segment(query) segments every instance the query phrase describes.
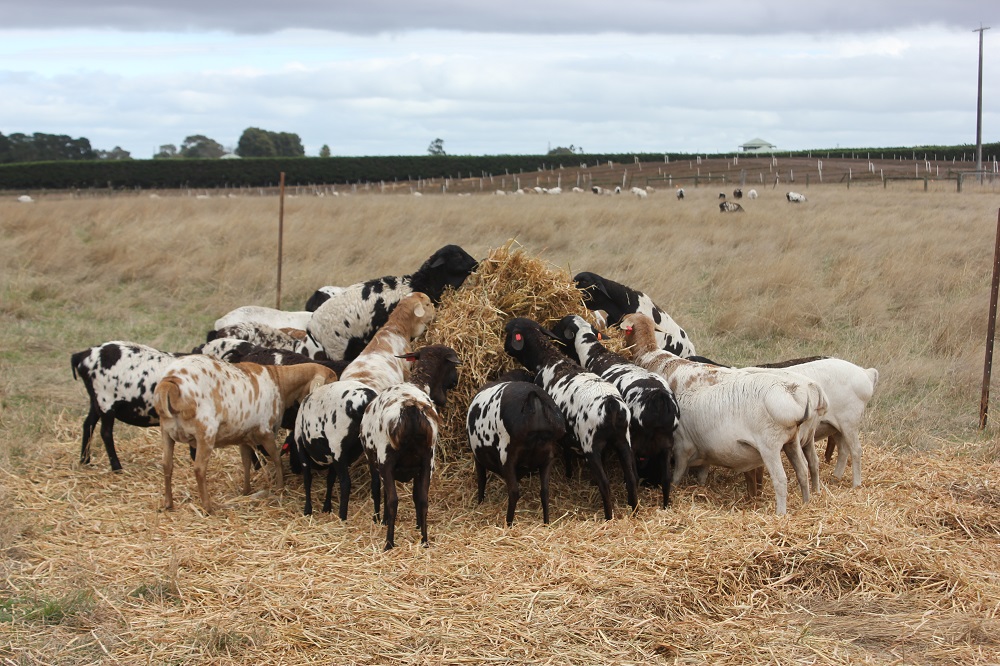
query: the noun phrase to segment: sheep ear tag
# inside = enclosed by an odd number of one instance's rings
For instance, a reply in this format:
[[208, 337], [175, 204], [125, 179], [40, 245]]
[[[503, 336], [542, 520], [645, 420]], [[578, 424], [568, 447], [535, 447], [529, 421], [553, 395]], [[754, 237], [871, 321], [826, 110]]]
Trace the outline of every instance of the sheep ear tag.
[[524, 342], [523, 337], [521, 333], [514, 333], [513, 339], [511, 343], [511, 347], [516, 351], [522, 350], [524, 346]]
[[601, 332], [597, 332], [596, 335], [598, 341], [599, 341], [603, 340], [603, 336]]
[[425, 312], [423, 305], [418, 303], [414, 309], [414, 315], [419, 318], [424, 316]]
[[416, 353], [411, 352], [403, 355], [397, 355], [397, 359], [398, 358], [411, 362], [415, 362], [417, 359], [418, 361]]
[[627, 334], [631, 334], [633, 329], [632, 325], [626, 325], [622, 327], [622, 330]]

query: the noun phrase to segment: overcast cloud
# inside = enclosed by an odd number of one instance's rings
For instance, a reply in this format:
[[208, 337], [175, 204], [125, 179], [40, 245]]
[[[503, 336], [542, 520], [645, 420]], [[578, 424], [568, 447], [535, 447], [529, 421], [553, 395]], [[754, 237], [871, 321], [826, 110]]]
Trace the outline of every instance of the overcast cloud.
[[[204, 134], [232, 148], [247, 126], [299, 134], [311, 156], [327, 143], [335, 155], [424, 154], [430, 141], [439, 137], [450, 154], [544, 153], [549, 147], [574, 145], [593, 152], [730, 152], [749, 139], [761, 137], [783, 150], [974, 143], [978, 42], [974, 29], [998, 19], [1000, 4], [979, 1], [837, 2], [660, 1], [467, 3], [370, 0], [363, 2], [170, 2], [36, 0], [31, 3], [0, 2], [0, 133], [41, 132], [87, 137], [100, 150], [120, 146], [139, 158], [151, 157], [163, 143], [179, 145], [188, 135]], [[1000, 141], [1000, 22], [984, 36], [984, 141]]]

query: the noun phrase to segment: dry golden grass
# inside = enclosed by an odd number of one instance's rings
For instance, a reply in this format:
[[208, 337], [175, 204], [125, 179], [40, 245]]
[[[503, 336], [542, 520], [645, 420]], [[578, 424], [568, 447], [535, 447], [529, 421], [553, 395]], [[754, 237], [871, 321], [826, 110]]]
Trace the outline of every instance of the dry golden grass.
[[[669, 510], [657, 510], [654, 490], [643, 489], [638, 514], [627, 516], [620, 481], [615, 484], [616, 520], [603, 522], [595, 488], [555, 475], [552, 526], [541, 525], [537, 479], [526, 480], [514, 527], [502, 527], [506, 492], [493, 477], [483, 506], [475, 505], [472, 465], [455, 435], [431, 490], [430, 549], [418, 548], [408, 494], [402, 498], [397, 550], [382, 554], [383, 528], [371, 524], [366, 471], [358, 466], [349, 519], [301, 515], [301, 484], [293, 477], [283, 498], [240, 498], [238, 458], [228, 450], [212, 460], [213, 489], [228, 507], [211, 517], [200, 514], [190, 467], [178, 455], [176, 511], [163, 513], [158, 433], [117, 426], [123, 475], [112, 475], [97, 440], [93, 467], [76, 465], [86, 393], [69, 375], [69, 353], [109, 339], [129, 339], [179, 351], [195, 346], [217, 316], [240, 304], [274, 305], [277, 201], [272, 198], [46, 199], [31, 205], [0, 202], [0, 515], [0, 661], [7, 663], [753, 663], [998, 663], [1000, 532], [996, 426], [975, 430], [998, 197], [994, 190], [921, 192], [922, 185], [889, 187], [811, 187], [807, 205], [789, 206], [780, 187], [744, 204], [745, 215], [719, 215], [715, 187], [692, 189], [682, 203], [663, 190], [642, 201], [628, 197], [454, 197], [362, 196], [287, 200], [283, 306], [297, 310], [315, 287], [410, 271], [444, 243], [458, 243], [478, 257], [504, 258], [468, 286], [485, 293], [514, 280], [502, 267], [531, 277], [505, 291], [511, 303], [459, 293], [447, 298], [431, 336], [456, 347], [467, 361], [447, 419], [455, 425], [474, 385], [507, 362], [494, 348], [504, 315], [558, 316], [580, 308], [564, 279], [587, 269], [645, 290], [686, 328], [700, 353], [738, 364], [825, 352], [880, 369], [881, 380], [864, 426], [864, 487], [854, 491], [821, 468], [826, 490], [804, 507], [793, 493], [788, 517], [774, 518], [770, 487], [758, 502], [746, 502], [739, 478], [717, 471], [706, 486], [679, 487]], [[540, 304], [525, 302], [532, 287], [547, 295]]]

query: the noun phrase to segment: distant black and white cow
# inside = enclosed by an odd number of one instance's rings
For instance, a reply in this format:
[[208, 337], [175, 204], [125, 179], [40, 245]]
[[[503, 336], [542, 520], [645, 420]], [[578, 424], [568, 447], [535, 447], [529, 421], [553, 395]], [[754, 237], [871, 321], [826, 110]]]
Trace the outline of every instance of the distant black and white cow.
[[737, 212], [740, 213], [744, 212], [744, 210], [740, 204], [735, 202], [727, 201], [721, 201], [719, 205], [720, 212], [725, 213]]
[[657, 326], [656, 336], [661, 348], [679, 356], [686, 357], [695, 355], [695, 348], [685, 331], [663, 310], [656, 305], [646, 294], [591, 272], [582, 272], [573, 277], [577, 286], [583, 293], [583, 299], [587, 308], [593, 311], [602, 310], [607, 314], [607, 322], [610, 326], [619, 324], [625, 315], [637, 312], [645, 314], [653, 319]]
[[448, 245], [436, 251], [415, 273], [401, 276], [388, 276], [353, 285], [332, 296], [316, 309], [308, 326], [309, 337], [322, 346], [330, 360], [353, 360], [363, 350], [374, 334], [387, 320], [390, 312], [402, 298], [416, 291], [427, 294], [436, 305], [448, 287], [459, 288], [479, 264], [474, 258], [457, 245]]

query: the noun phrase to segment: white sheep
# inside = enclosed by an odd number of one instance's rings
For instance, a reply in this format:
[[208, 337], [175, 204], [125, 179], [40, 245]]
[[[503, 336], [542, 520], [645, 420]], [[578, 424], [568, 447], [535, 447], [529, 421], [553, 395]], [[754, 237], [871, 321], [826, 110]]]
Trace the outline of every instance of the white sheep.
[[312, 312], [307, 310], [303, 311], [287, 311], [261, 306], [250, 305], [237, 308], [224, 315], [215, 321], [214, 329], [217, 330], [233, 324], [244, 323], [263, 324], [276, 329], [290, 328], [303, 330], [307, 328]]
[[795, 203], [799, 203], [806, 202], [807, 200], [806, 196], [802, 194], [790, 191], [786, 193], [786, 198], [788, 202]]

